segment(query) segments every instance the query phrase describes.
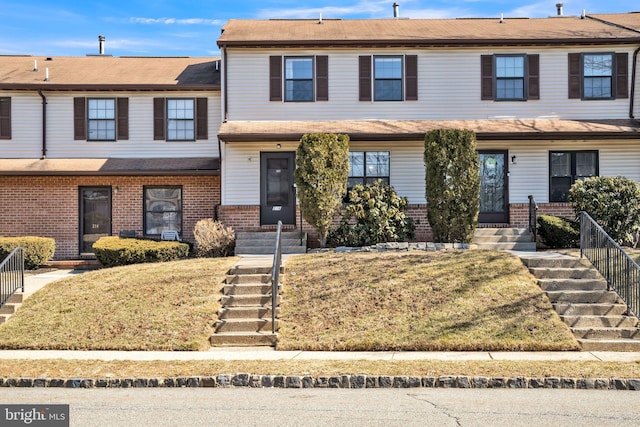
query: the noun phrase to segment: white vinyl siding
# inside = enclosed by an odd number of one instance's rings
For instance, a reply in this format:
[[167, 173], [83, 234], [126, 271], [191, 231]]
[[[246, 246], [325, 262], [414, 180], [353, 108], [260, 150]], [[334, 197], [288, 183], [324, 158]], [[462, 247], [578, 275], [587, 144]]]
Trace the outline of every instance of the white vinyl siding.
[[0, 151], [2, 158], [40, 158], [42, 154], [42, 129], [40, 125], [42, 120], [42, 106], [41, 99], [37, 94], [27, 95], [16, 92], [8, 92], [4, 93], [0, 92], [0, 96], [6, 96], [11, 98], [11, 140], [0, 139]]
[[[604, 46], [585, 48], [544, 48], [520, 47], [485, 50], [475, 49], [359, 49], [337, 49], [333, 50], [287, 49], [274, 50], [229, 48], [227, 61], [228, 69], [228, 106], [229, 120], [332, 120], [365, 119], [440, 120], [463, 119], [611, 119], [628, 117], [629, 102], [625, 99], [610, 100], [597, 103], [568, 99], [568, 52], [603, 52]], [[269, 101], [269, 55], [315, 55], [329, 55], [329, 102], [304, 104], [274, 103]], [[480, 57], [484, 54], [508, 55], [513, 54], [538, 54], [540, 62], [540, 99], [534, 102], [518, 103], [490, 103], [480, 101], [481, 80]], [[359, 102], [358, 57], [362, 55], [406, 55], [418, 55], [418, 101], [406, 102]], [[624, 48], [615, 51], [633, 53], [633, 49]], [[629, 60], [629, 75], [633, 63]]]

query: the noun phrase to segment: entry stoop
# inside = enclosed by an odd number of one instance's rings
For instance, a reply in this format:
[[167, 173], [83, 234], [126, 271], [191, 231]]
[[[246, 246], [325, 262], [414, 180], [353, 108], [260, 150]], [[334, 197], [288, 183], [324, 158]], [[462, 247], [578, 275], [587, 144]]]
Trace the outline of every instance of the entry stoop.
[[473, 243], [480, 249], [493, 250], [507, 250], [536, 252], [536, 243], [531, 240], [531, 236], [527, 228], [475, 228]]
[[627, 315], [627, 307], [615, 292], [607, 290], [607, 282], [588, 261], [570, 257], [563, 258], [523, 258], [524, 263], [538, 280], [539, 285], [546, 293], [559, 316], [569, 327], [584, 351], [640, 351], [640, 324], [635, 316]]
[[[235, 255], [241, 255], [273, 254], [275, 246], [276, 232], [238, 232], [236, 236], [236, 240]], [[307, 245], [307, 234], [297, 231], [281, 232], [282, 246], [282, 254], [297, 254], [306, 253]]]
[[18, 309], [22, 304], [24, 296], [22, 292], [16, 292], [9, 298], [5, 304], [0, 307], [0, 324], [5, 323]]
[[[215, 333], [210, 337], [211, 346], [275, 346], [277, 335], [272, 333], [272, 320], [271, 269], [267, 267], [236, 267], [229, 271], [222, 289], [223, 296], [221, 298], [222, 305], [218, 313], [218, 320], [215, 325]], [[276, 330], [279, 328], [276, 319]]]

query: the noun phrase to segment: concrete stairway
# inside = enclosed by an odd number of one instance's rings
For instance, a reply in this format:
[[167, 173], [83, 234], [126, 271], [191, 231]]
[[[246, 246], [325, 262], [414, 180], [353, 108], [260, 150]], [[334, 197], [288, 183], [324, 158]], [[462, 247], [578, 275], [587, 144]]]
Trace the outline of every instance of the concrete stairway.
[[[236, 236], [236, 244], [235, 255], [260, 254], [273, 254], [275, 244], [276, 232], [238, 232]], [[296, 231], [281, 232], [283, 254], [295, 254], [306, 253], [307, 243], [307, 234]]]
[[24, 296], [22, 292], [15, 292], [9, 299], [5, 305], [0, 308], [0, 324], [5, 323], [18, 309], [22, 304]]
[[[229, 271], [222, 290], [223, 295], [221, 299], [222, 306], [218, 313], [218, 320], [215, 325], [215, 332], [210, 339], [210, 343], [214, 346], [274, 346], [278, 335], [272, 333], [272, 322], [271, 269], [266, 267], [236, 267]], [[278, 325], [276, 320], [276, 331]]]
[[536, 243], [532, 242], [528, 230], [524, 228], [476, 228], [474, 235], [473, 244], [477, 245], [477, 249], [500, 250], [531, 251], [536, 251]]
[[607, 282], [588, 261], [569, 257], [565, 258], [532, 258], [523, 260], [549, 298], [560, 318], [567, 324], [585, 351], [640, 351], [640, 331], [638, 318], [625, 315], [627, 307], [615, 292], [607, 290]]

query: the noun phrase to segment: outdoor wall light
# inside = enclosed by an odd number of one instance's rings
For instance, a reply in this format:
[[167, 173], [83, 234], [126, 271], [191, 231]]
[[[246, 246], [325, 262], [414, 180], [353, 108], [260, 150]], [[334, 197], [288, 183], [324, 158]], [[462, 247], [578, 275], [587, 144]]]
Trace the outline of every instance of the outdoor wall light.
[[517, 159], [516, 155], [512, 155], [511, 158], [511, 163], [513, 164], [517, 164]]
[[276, 148], [279, 149], [281, 149], [281, 144], [277, 143], [279, 144], [276, 144]]
[[119, 190], [119, 188], [117, 185], [114, 189], [114, 194], [118, 194]]

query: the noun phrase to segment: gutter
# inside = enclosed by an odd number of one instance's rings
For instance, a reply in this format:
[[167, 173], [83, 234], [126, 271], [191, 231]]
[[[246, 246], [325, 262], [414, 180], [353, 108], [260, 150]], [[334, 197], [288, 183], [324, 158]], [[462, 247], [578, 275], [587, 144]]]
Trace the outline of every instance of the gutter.
[[41, 160], [46, 159], [47, 148], [46, 115], [46, 110], [47, 100], [40, 87], [37, 91], [39, 96], [42, 98], [42, 155]]
[[634, 119], [634, 109], [635, 93], [636, 79], [637, 71], [638, 55], [640, 51], [640, 46], [634, 50], [633, 57], [631, 84], [629, 115], [629, 119]]

